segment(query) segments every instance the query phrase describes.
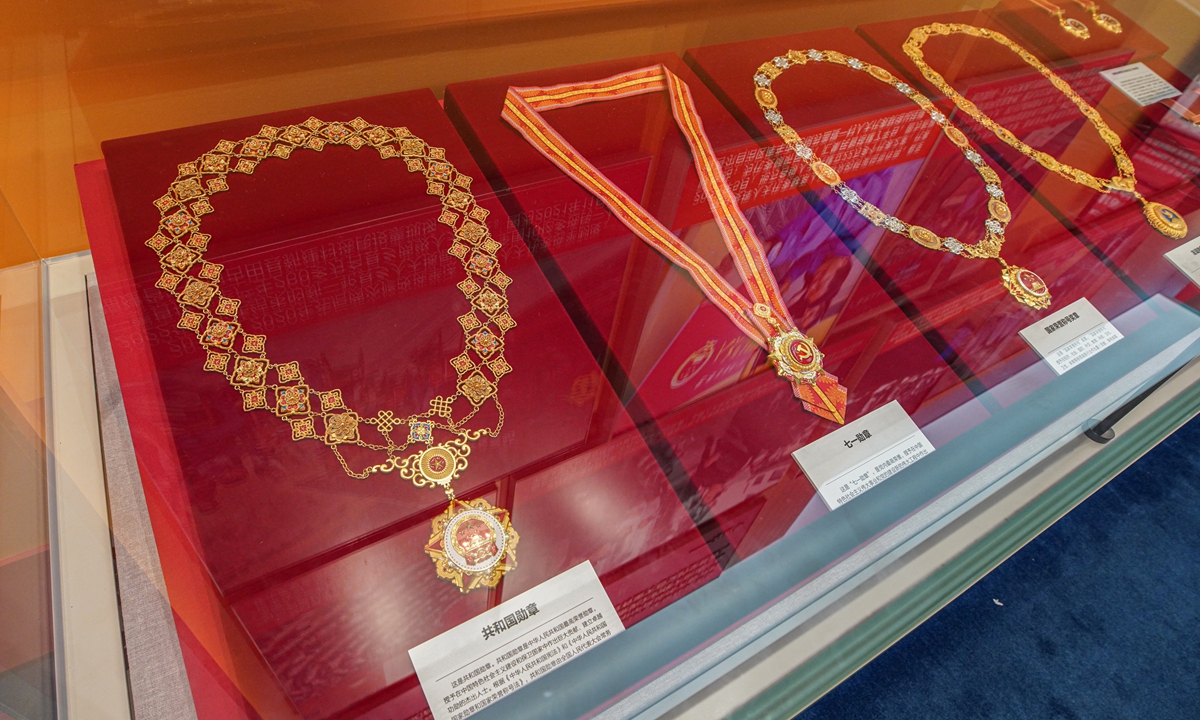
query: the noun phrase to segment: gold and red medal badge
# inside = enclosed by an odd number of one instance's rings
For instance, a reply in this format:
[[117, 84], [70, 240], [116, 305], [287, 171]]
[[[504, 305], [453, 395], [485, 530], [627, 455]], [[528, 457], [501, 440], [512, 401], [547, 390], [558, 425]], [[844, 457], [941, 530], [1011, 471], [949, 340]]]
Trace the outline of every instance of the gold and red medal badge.
[[775, 367], [778, 375], [788, 380], [791, 384], [794, 396], [801, 401], [805, 410], [840, 424], [844, 424], [848, 397], [846, 388], [840, 385], [838, 378], [825, 372], [822, 365], [824, 356], [812, 339], [798, 330], [792, 330], [770, 337], [768, 358]]
[[479, 587], [495, 587], [506, 572], [517, 567], [516, 547], [520, 537], [510, 524], [508, 511], [493, 506], [481, 498], [465, 502], [454, 499], [445, 511], [434, 519], [430, 538], [424, 550], [433, 559], [438, 577], [450, 580], [464, 593]]
[[472, 433], [467, 433], [458, 438], [434, 445], [398, 461], [395, 466], [401, 477], [413, 481], [418, 487], [433, 486], [444, 490], [449, 499], [448, 508], [433, 519], [430, 536], [424, 550], [435, 563], [437, 576], [451, 581], [464, 593], [480, 587], [496, 587], [503, 575], [517, 566], [516, 547], [520, 538], [511, 524], [509, 511], [494, 506], [482, 498], [465, 501], [456, 498], [449, 484], [468, 466]]
[[1035, 309], [1043, 310], [1051, 306], [1051, 297], [1048, 286], [1042, 278], [1032, 271], [1021, 267], [1004, 264], [1001, 276], [1003, 285], [1018, 301]]

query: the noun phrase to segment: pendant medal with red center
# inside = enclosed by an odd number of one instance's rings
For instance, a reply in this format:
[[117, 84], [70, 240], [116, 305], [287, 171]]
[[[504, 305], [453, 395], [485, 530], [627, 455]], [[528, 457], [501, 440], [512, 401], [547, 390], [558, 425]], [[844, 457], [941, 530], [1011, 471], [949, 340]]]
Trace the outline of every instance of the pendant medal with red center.
[[433, 520], [430, 537], [424, 549], [435, 563], [437, 575], [452, 582], [464, 593], [479, 587], [495, 587], [506, 572], [516, 567], [516, 547], [519, 537], [511, 525], [507, 509], [497, 508], [481, 498], [465, 502], [455, 499], [449, 488], [451, 482], [468, 466], [469, 444], [461, 441], [451, 441], [431, 446], [400, 462], [401, 476], [412, 480], [418, 487], [437, 486], [445, 490], [451, 499], [448, 508]]
[[791, 379], [806, 381], [812, 381], [822, 371], [821, 362], [824, 357], [812, 339], [797, 330], [792, 330], [775, 336], [770, 339], [770, 349], [768, 357], [775, 366], [779, 375]]
[[510, 523], [508, 511], [492, 506], [487, 500], [480, 498], [466, 502], [452, 500], [449, 507], [433, 521], [431, 536], [424, 550], [434, 561], [438, 576], [450, 580], [464, 593], [479, 587], [495, 587], [506, 572], [517, 566], [516, 551], [519, 536]]
[[769, 338], [769, 360], [775, 367], [778, 375], [790, 381], [794, 396], [801, 400], [806, 410], [838, 423], [844, 423], [847, 399], [846, 389], [837, 382], [837, 378], [824, 371], [822, 364], [824, 357], [813, 340], [798, 330], [794, 329]]
[[1047, 309], [1051, 303], [1051, 296], [1048, 286], [1043, 279], [1031, 270], [1015, 266], [1007, 266], [1002, 272], [1002, 279], [1003, 283], [1010, 293], [1020, 302], [1036, 309]]
[[794, 361], [800, 366], [808, 366], [814, 364], [816, 348], [810, 339], [805, 338], [791, 341], [788, 347], [788, 351]]

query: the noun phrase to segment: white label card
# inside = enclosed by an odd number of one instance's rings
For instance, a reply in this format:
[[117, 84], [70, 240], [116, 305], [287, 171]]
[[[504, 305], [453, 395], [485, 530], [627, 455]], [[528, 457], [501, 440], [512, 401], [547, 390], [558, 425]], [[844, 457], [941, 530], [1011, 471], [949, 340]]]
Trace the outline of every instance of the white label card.
[[1179, 96], [1183, 93], [1176, 88], [1141, 62], [1101, 72], [1100, 74], [1122, 92], [1143, 107], [1171, 98]]
[[898, 402], [893, 401], [793, 452], [793, 456], [829, 509], [834, 510], [935, 450], [932, 445]]
[[1200, 285], [1200, 237], [1196, 238], [1165, 253], [1163, 256], [1195, 284]]
[[411, 649], [409, 654], [435, 720], [461, 720], [625, 629], [589, 560], [581, 564]]
[[1060, 376], [1124, 337], [1086, 298], [1081, 298], [1056, 312], [1021, 330], [1019, 334], [1051, 367]]

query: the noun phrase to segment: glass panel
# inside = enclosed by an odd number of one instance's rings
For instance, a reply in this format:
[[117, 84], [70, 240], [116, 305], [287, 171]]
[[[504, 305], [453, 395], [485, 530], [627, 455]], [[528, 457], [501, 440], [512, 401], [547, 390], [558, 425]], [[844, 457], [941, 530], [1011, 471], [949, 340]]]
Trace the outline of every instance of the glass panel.
[[0, 711], [19, 717], [52, 717], [54, 712], [54, 652], [44, 444], [40, 268], [34, 248], [4, 197], [0, 194], [0, 689]]
[[[629, 697], [605, 717], [640, 711], [719, 662], [784, 633], [804, 609], [861, 581], [1118, 406], [1197, 355], [1197, 288], [1161, 256], [1181, 242], [1155, 230], [1131, 189], [1200, 225], [1199, 136], [1191, 114], [1200, 19], [1173, 2], [1062, 7], [1089, 30], [1081, 39], [1038, 3], [760, 3], [749, 6], [596, 3], [445, 6], [365, 0], [339, 6], [270, 0], [214, 3], [78, 2], [5, 11], [0, 189], [6, 196], [0, 267], [91, 247], [133, 439], [195, 696], [230, 698], [230, 704], [197, 705], [201, 717], [420, 718], [428, 710], [407, 649], [589, 559], [629, 630], [480, 715], [581, 716]], [[790, 454], [838, 427], [803, 407], [762, 350], [680, 264], [632, 231], [635, 204], [739, 294], [752, 295], [722, 235], [721, 204], [700, 182], [715, 167], [761, 246], [788, 318], [821, 348], [824, 370], [847, 390], [850, 421], [897, 400], [937, 451], [831, 512]], [[385, 445], [395, 419], [400, 459], [427, 446], [420, 423], [472, 413], [473, 428], [504, 427], [474, 443], [454, 493], [505, 509], [520, 535], [516, 566], [496, 587], [464, 593], [437, 575], [425, 549], [446, 498], [394, 473], [350, 478], [388, 455], [343, 439]], [[716, 159], [708, 171], [686, 139], [687, 117], [664, 88], [539, 110], [546, 127], [572, 148], [573, 179], [501, 115], [509, 89], [594, 81], [641, 69], [686, 87]], [[41, 382], [37, 332], [36, 271], [29, 303], [12, 305], [0, 284], [0, 377], [11, 415], [39, 456]], [[1096, 307], [1124, 338], [1060, 376], [1017, 333], [1082, 298]], [[963, 100], [956, 105], [902, 50], [912, 29], [960, 22], [1011, 38], [1096, 110], [1083, 110], [1018, 53], [992, 37], [927, 31], [922, 58]], [[1142, 62], [1186, 94], [1142, 107], [1098, 73]], [[623, 197], [580, 184], [590, 172], [603, 176]], [[273, 367], [260, 379], [252, 371], [262, 342]], [[463, 393], [448, 417], [438, 400]], [[1159, 226], [1176, 221], [1150, 206]]]

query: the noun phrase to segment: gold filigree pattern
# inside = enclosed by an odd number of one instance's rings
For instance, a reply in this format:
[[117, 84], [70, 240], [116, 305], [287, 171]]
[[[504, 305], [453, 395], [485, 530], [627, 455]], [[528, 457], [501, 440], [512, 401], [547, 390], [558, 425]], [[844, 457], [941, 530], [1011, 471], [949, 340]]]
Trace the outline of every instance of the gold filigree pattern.
[[[496, 256], [501, 247], [484, 224], [489, 212], [478, 205], [470, 189], [472, 181], [445, 159], [445, 149], [432, 147], [405, 128], [378, 127], [358, 117], [348, 122], [327, 122], [312, 117], [300, 123], [279, 128], [264, 125], [258, 134], [236, 142], [224, 140], [192, 162], [181, 163], [167, 193], [152, 203], [160, 214], [159, 229], [145, 242], [158, 256], [164, 272], [154, 285], [174, 295], [183, 313], [177, 327], [192, 332], [207, 351], [203, 370], [222, 373], [241, 394], [244, 411], [268, 410], [288, 423], [294, 441], [315, 440], [330, 446], [346, 474], [359, 479], [395, 470], [418, 486], [441, 488], [457, 508], [450, 482], [466, 468], [470, 442], [484, 436], [498, 436], [505, 418], [497, 396], [499, 378], [513, 370], [504, 359], [504, 335], [517, 324], [509, 314], [505, 290], [512, 280], [501, 271]], [[311, 389], [297, 362], [276, 363], [266, 356], [266, 335], [247, 333], [245, 320], [236, 318], [241, 301], [220, 292], [221, 265], [203, 260], [211, 237], [201, 232], [202, 218], [216, 210], [210, 198], [229, 189], [230, 173], [252, 174], [259, 163], [289, 158], [295, 150], [323, 151], [329, 145], [376, 149], [382, 159], [402, 158], [408, 171], [424, 174], [429, 194], [437, 196], [443, 208], [438, 221], [451, 227], [446, 251], [462, 263], [465, 278], [456, 284], [466, 299], [467, 313], [457, 318], [463, 330], [464, 351], [450, 361], [458, 377], [453, 395], [434, 397], [426, 410], [401, 417], [386, 409], [366, 417], [347, 407], [341, 389]], [[494, 586], [503, 572], [515, 566], [516, 537], [504, 514], [503, 526], [509, 535], [505, 562], [485, 568], [454, 567], [453, 554], [434, 557], [440, 575], [454, 581], [464, 592], [476, 586]], [[355, 472], [339, 450], [347, 444], [386, 454], [384, 461]], [[495, 405], [495, 424], [482, 430], [465, 427], [487, 402]], [[382, 443], [363, 440], [364, 427], [381, 438]], [[414, 442], [422, 449], [408, 451]]]

